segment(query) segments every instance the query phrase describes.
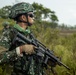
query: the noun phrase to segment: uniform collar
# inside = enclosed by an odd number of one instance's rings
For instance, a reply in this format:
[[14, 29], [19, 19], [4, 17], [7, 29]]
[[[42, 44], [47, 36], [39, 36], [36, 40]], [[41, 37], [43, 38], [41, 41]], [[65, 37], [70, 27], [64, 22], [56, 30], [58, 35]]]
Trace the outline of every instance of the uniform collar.
[[20, 26], [17, 24], [16, 25], [15, 23], [14, 28], [21, 32], [25, 34], [29, 34], [30, 33], [30, 29], [28, 28], [25, 30]]

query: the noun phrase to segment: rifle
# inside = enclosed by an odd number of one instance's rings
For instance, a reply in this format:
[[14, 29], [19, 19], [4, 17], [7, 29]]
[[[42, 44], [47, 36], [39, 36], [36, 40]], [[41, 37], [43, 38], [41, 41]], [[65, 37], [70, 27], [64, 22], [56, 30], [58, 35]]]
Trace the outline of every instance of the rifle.
[[69, 70], [70, 70], [70, 68], [61, 62], [60, 59], [59, 59], [54, 55], [53, 51], [45, 47], [47, 46], [44, 45], [36, 39], [35, 39], [33, 35], [31, 35], [33, 38], [33, 40], [31, 40], [27, 38], [22, 34], [20, 32], [16, 32], [16, 37], [15, 35], [14, 41], [19, 41], [23, 43], [24, 45], [26, 41], [27, 44], [31, 44], [37, 47], [35, 50], [38, 56], [44, 57], [44, 61], [43, 61], [46, 66], [48, 62], [48, 61], [52, 61], [51, 62], [59, 65], [60, 67], [62, 65], [63, 66]]

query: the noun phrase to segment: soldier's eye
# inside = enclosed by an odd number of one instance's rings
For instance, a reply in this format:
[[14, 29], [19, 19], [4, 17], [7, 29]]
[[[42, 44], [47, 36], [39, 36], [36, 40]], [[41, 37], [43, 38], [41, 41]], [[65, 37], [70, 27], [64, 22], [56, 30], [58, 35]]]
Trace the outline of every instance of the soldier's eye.
[[33, 18], [34, 16], [34, 14], [28, 14], [29, 17]]

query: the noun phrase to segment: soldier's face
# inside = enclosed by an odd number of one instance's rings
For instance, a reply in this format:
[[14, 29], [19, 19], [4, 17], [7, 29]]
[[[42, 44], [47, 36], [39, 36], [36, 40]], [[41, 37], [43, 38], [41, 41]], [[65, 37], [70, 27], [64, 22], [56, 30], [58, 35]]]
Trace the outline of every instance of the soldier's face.
[[28, 19], [29, 23], [33, 24], [34, 20], [34, 14], [31, 12], [29, 12], [28, 15]]
[[[20, 20], [22, 21], [29, 22], [32, 26], [33, 22], [34, 22], [34, 14], [31, 12], [27, 13], [28, 17], [25, 16], [27, 15], [24, 15], [20, 16]], [[28, 18], [28, 21], [27, 20]]]

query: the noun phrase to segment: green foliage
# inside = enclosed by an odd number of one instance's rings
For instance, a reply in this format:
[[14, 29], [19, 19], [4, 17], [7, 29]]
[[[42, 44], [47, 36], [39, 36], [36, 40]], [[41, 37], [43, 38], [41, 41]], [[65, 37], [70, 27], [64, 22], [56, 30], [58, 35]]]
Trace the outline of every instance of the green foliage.
[[54, 23], [56, 21], [57, 23], [58, 19], [57, 16], [56, 16], [54, 11], [52, 11], [48, 8], [45, 7], [41, 4], [35, 3], [35, 2], [31, 5], [33, 5], [35, 12], [34, 11], [36, 21], [40, 21], [39, 22], [44, 19], [49, 18], [51, 22], [51, 19]]
[[43, 14], [44, 18], [46, 18], [51, 11], [50, 9], [43, 7], [43, 5], [42, 4], [34, 3], [32, 4], [35, 10], [36, 19], [40, 19], [41, 21], [40, 17], [41, 19]]

